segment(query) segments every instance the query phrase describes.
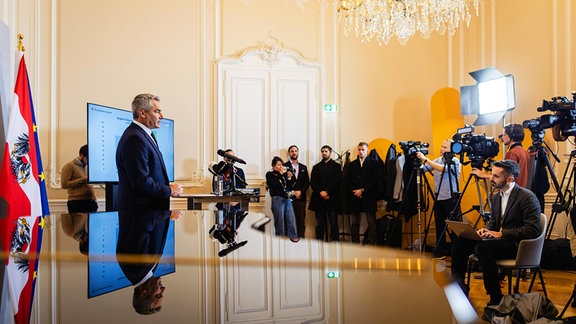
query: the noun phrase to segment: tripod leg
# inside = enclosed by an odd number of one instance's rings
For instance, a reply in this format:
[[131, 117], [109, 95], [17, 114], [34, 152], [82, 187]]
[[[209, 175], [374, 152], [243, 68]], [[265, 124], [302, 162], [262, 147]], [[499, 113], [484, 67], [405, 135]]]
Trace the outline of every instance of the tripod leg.
[[567, 309], [575, 299], [576, 295], [576, 283], [574, 286], [573, 292], [565, 306], [562, 311], [557, 318], [558, 319], [562, 319], [562, 318], [565, 313]]

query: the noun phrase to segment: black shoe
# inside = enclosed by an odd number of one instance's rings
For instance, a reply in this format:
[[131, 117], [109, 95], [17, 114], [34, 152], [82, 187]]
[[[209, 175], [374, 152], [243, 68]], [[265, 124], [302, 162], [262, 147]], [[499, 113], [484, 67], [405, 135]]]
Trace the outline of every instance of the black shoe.
[[503, 295], [501, 294], [497, 294], [493, 295], [490, 295], [490, 299], [488, 303], [487, 302], [487, 306], [499, 305], [503, 297]]

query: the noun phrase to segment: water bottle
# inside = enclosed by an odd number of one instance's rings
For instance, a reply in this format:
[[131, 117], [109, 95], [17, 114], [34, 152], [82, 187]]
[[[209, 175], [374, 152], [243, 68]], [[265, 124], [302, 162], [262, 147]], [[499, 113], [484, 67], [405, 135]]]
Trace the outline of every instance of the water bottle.
[[224, 188], [223, 187], [224, 185], [223, 180], [224, 182], [223, 176], [219, 176], [221, 175], [217, 176], [216, 177], [216, 189], [215, 194], [219, 196], [222, 196], [224, 192]]

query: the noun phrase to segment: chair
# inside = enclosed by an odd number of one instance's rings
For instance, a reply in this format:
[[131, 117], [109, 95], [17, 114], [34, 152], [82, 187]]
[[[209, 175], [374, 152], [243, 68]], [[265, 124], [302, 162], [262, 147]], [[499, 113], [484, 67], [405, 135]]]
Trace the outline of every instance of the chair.
[[[513, 270], [516, 270], [516, 282], [514, 288], [514, 293], [519, 293], [519, 288], [520, 276], [521, 270], [531, 269], [534, 270], [530, 285], [529, 284], [528, 293], [532, 290], [537, 273], [539, 276], [543, 291], [545, 296], [548, 296], [545, 285], [540, 264], [541, 257], [544, 243], [545, 236], [547, 229], [547, 217], [542, 213], [540, 217], [541, 231], [539, 236], [533, 239], [520, 240], [518, 251], [515, 259], [508, 259], [496, 260], [497, 265], [507, 273], [508, 277], [508, 294], [512, 294], [512, 276]], [[467, 283], [469, 286], [470, 282], [472, 264], [478, 264], [478, 260], [475, 254], [471, 254], [468, 261], [467, 274], [468, 274]]]

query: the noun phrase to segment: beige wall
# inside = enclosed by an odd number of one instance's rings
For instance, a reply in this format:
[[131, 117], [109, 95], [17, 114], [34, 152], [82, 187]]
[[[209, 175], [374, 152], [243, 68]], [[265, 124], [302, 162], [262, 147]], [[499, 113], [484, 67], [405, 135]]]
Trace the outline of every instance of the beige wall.
[[[338, 116], [325, 116], [321, 141], [333, 145], [336, 150], [354, 149], [357, 142], [382, 137], [396, 141], [409, 139], [431, 141], [433, 126], [429, 121], [430, 97], [440, 88], [474, 84], [468, 72], [494, 65], [505, 74], [512, 73], [516, 79], [517, 108], [506, 121], [518, 122], [541, 115], [536, 110], [543, 98], [568, 94], [576, 86], [576, 36], [575, 29], [576, 5], [569, 0], [554, 1], [490, 0], [480, 1], [480, 16], [472, 18], [469, 28], [461, 28], [453, 38], [434, 34], [428, 41], [415, 36], [403, 47], [394, 40], [387, 46], [361, 43], [352, 35], [345, 37], [337, 22], [331, 1], [308, 1], [302, 9], [286, 0], [251, 0], [247, 6], [241, 0], [165, 0], [161, 5], [156, 1], [0, 0], [0, 16], [11, 28], [13, 34], [20, 32], [26, 35], [27, 57], [38, 118], [44, 163], [52, 187], [56, 187], [60, 167], [76, 155], [78, 147], [86, 142], [85, 106], [87, 101], [128, 109], [133, 95], [142, 92], [152, 92], [161, 96], [166, 116], [176, 120], [176, 179], [182, 182], [190, 181], [192, 171], [205, 170], [207, 163], [215, 159], [214, 98], [214, 63], [220, 57], [233, 55], [246, 48], [274, 43], [274, 37], [285, 47], [298, 51], [307, 59], [322, 64], [322, 101], [339, 104]], [[51, 188], [49, 192], [50, 199], [65, 198], [65, 191]], [[501, 127], [497, 125], [478, 129], [497, 136]], [[561, 150], [572, 149], [561, 143]]]

